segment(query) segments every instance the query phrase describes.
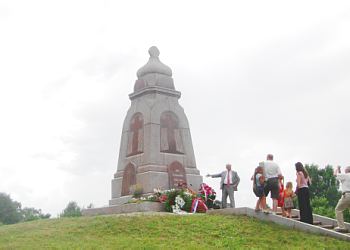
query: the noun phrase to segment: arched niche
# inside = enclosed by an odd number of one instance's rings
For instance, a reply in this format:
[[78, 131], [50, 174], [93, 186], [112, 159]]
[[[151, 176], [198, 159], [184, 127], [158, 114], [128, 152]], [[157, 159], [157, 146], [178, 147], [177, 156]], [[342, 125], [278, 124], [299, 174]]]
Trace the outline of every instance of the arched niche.
[[144, 135], [144, 122], [143, 115], [140, 113], [135, 113], [130, 120], [128, 134], [128, 139], [127, 156], [131, 156], [143, 153]]
[[179, 121], [178, 117], [174, 113], [170, 111], [166, 111], [161, 114], [160, 121], [160, 151], [162, 152], [176, 154], [183, 154], [184, 150], [181, 130], [179, 127]]
[[131, 189], [130, 191], [131, 186], [136, 185], [136, 167], [131, 163], [130, 163], [125, 167], [123, 175], [122, 184], [121, 196], [123, 196], [130, 195], [131, 193]]
[[181, 163], [177, 161], [173, 161], [168, 167], [169, 184], [169, 188], [176, 188], [185, 187], [187, 186], [187, 182], [186, 173], [185, 169]]

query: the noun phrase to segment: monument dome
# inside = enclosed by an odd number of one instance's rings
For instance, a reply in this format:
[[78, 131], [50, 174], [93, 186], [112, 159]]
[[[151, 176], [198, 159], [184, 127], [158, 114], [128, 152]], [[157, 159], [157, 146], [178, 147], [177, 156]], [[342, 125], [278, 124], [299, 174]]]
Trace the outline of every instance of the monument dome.
[[172, 77], [172, 72], [171, 68], [160, 61], [159, 56], [160, 52], [156, 46], [153, 46], [148, 50], [150, 57], [147, 63], [137, 71], [138, 80], [136, 80], [134, 87], [134, 93], [144, 88], [151, 86], [157, 86], [170, 89], [175, 89]]

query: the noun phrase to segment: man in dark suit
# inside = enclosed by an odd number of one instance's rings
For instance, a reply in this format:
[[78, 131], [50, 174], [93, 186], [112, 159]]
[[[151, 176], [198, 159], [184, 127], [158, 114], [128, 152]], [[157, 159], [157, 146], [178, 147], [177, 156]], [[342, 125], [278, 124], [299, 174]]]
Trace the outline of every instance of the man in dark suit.
[[222, 191], [222, 208], [226, 208], [227, 206], [227, 196], [231, 197], [230, 198], [230, 207], [233, 208], [235, 207], [234, 192], [235, 191], [237, 191], [237, 187], [240, 181], [240, 179], [236, 171], [231, 170], [231, 164], [226, 164], [226, 171], [220, 172], [222, 173], [212, 175], [208, 174], [207, 177], [217, 178], [221, 177], [220, 188]]

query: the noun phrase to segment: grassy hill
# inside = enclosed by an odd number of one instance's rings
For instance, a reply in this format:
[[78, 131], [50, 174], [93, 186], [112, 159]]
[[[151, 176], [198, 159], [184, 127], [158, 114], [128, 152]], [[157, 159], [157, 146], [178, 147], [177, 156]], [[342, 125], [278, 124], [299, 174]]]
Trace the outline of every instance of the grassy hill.
[[327, 237], [292, 230], [270, 223], [259, 221], [253, 218], [242, 216], [198, 215], [178, 216], [171, 214], [167, 215], [109, 216], [85, 217], [43, 220], [6, 226], [0, 226], [0, 249], [40, 249], [44, 248], [65, 249], [114, 249], [118, 248], [137, 249], [143, 248], [150, 249], [167, 249], [171, 248], [202, 249], [227, 248], [241, 249], [245, 248], [282, 249], [286, 248], [305, 249], [350, 249], [350, 243]]

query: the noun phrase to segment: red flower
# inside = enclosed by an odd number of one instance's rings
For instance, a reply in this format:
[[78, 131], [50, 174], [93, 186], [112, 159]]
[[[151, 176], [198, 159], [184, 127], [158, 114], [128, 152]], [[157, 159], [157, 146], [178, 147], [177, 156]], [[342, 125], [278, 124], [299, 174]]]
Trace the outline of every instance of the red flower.
[[163, 194], [159, 197], [159, 201], [162, 203], [164, 203], [167, 199], [168, 198], [167, 195]]

